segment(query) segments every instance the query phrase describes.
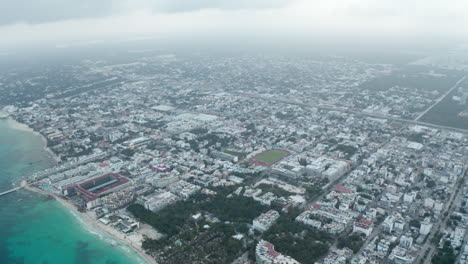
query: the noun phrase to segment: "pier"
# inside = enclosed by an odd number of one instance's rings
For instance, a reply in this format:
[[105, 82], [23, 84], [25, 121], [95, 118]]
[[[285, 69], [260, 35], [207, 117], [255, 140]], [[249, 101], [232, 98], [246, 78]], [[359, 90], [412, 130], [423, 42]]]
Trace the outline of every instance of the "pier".
[[0, 196], [2, 196], [6, 195], [10, 193], [12, 193], [25, 187], [23, 186], [19, 186], [21, 187], [17, 187], [6, 191], [0, 193]]

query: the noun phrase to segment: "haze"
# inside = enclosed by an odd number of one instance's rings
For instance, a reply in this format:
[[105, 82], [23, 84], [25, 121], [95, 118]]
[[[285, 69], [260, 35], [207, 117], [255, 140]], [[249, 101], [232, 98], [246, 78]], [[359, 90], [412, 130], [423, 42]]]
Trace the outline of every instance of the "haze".
[[41, 46], [64, 47], [105, 42], [120, 42], [138, 39], [177, 40], [184, 39], [189, 41], [215, 44], [221, 42], [235, 42], [241, 46], [249, 43], [258, 42], [271, 47], [298, 44], [306, 46], [312, 44], [332, 44], [342, 47], [350, 45], [372, 47], [377, 45], [392, 47], [410, 47], [414, 50], [440, 46], [456, 46], [463, 43], [468, 35], [468, 19], [464, 14], [468, 7], [468, 2], [461, 0], [453, 0], [448, 3], [442, 0], [416, 1], [390, 0], [333, 0], [327, 1], [305, 0], [193, 0], [189, 1], [175, 0], [146, 0], [128, 1], [124, 0], [80, 1], [64, 0], [60, 1], [48, 0], [39, 2], [35, 0], [20, 0], [18, 1], [1, 1], [0, 9], [0, 53], [15, 52], [21, 47]]

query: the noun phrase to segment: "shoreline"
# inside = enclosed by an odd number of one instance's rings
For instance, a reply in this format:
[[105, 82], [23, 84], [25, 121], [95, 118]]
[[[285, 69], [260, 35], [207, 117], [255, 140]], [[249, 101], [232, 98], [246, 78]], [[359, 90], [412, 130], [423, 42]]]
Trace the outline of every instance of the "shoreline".
[[[84, 227], [89, 231], [93, 229], [103, 234], [108, 236], [115, 241], [119, 242], [129, 249], [135, 251], [145, 263], [153, 264], [157, 264], [156, 260], [146, 253], [141, 246], [142, 245], [134, 244], [142, 241], [133, 241], [125, 235], [120, 233], [116, 230], [99, 222], [91, 216], [92, 212], [88, 212], [82, 213], [77, 211], [76, 207], [67, 201], [63, 199], [54, 193], [43, 190], [37, 187], [26, 184], [22, 182], [21, 184], [26, 190], [43, 195], [50, 195], [52, 196], [75, 217], [85, 225]], [[5, 118], [12, 129], [28, 132], [32, 133], [40, 137], [43, 143], [43, 150], [48, 153], [48, 155], [55, 163], [59, 163], [61, 160], [51, 149], [47, 147], [47, 140], [42, 134], [25, 124], [19, 122], [10, 116]], [[128, 254], [129, 252], [124, 248], [121, 249]]]
[[20, 130], [21, 131], [30, 132], [40, 137], [44, 145], [43, 150], [47, 152], [50, 157], [57, 163], [58, 163], [62, 160], [48, 147], [47, 146], [47, 140], [44, 135], [43, 135], [37, 131], [27, 125], [28, 124], [21, 123], [11, 117], [7, 117], [8, 122], [12, 129]]
[[26, 184], [24, 187], [26, 190], [44, 195], [50, 195], [54, 197], [62, 206], [69, 210], [69, 212], [79, 219], [76, 220], [82, 220], [82, 222], [85, 226], [86, 229], [90, 230], [90, 227], [95, 229], [99, 232], [101, 232], [113, 239], [121, 243], [128, 248], [133, 250], [147, 263], [153, 264], [157, 264], [156, 260], [146, 253], [140, 245], [134, 245], [135, 242], [129, 239], [123, 234], [118, 233], [118, 231], [109, 226], [107, 226], [99, 222], [91, 216], [91, 212], [83, 212], [85, 213], [78, 212], [74, 205], [71, 204], [57, 195]]

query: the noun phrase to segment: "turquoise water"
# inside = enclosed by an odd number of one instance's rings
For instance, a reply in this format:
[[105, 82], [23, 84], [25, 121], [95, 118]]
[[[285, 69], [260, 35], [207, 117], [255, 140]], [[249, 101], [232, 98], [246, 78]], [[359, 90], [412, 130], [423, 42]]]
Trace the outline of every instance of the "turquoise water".
[[[88, 230], [71, 212], [55, 200], [47, 201], [45, 196], [23, 190], [0, 197], [0, 264], [92, 264], [135, 264], [144, 262], [137, 254], [126, 247], [118, 245], [114, 248], [110, 243], [110, 238], [92, 230]], [[10, 121], [2, 119], [0, 123], [0, 192], [9, 189], [22, 177], [31, 174], [36, 171], [52, 166], [52, 162], [43, 150], [41, 138], [29, 132], [13, 129]]]

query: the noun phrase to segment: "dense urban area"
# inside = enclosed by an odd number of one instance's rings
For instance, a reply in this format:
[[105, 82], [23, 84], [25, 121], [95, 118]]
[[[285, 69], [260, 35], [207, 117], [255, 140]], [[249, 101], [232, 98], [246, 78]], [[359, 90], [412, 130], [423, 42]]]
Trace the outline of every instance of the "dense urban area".
[[42, 135], [58, 165], [28, 177], [28, 184], [67, 201], [105, 228], [111, 229], [124, 239], [135, 241], [158, 263], [303, 263], [340, 264], [405, 263], [428, 264], [468, 263], [468, 186], [466, 178], [468, 166], [468, 73], [455, 67], [435, 67], [425, 61], [397, 64], [375, 63], [337, 56], [310, 58], [287, 58], [279, 56], [214, 56], [135, 53], [125, 58], [86, 59], [76, 63], [52, 64], [46, 67], [13, 69], [0, 73], [1, 102], [3, 114], [27, 125]]

